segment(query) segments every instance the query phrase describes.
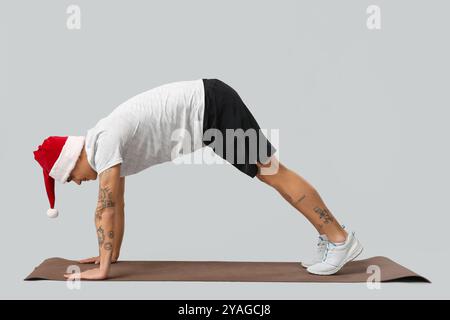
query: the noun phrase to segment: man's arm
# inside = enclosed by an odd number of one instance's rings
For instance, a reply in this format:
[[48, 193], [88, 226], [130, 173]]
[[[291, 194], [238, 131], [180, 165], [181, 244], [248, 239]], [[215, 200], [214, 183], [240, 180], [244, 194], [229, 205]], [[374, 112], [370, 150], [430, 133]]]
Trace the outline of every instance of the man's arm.
[[116, 208], [121, 204], [120, 190], [120, 163], [102, 172], [99, 176], [99, 192], [95, 216], [95, 223], [98, 237], [100, 264], [99, 268], [90, 269], [80, 273], [65, 274], [64, 276], [69, 279], [78, 279], [101, 280], [107, 278], [109, 271], [111, 262], [115, 236], [115, 223], [116, 215], [121, 210]]
[[[114, 225], [114, 233], [112, 254], [111, 263], [113, 263], [117, 261], [120, 255], [120, 251], [123, 238], [124, 230], [124, 195], [125, 181], [125, 177], [120, 177], [119, 188], [118, 200], [115, 204]], [[99, 264], [100, 260], [100, 255], [77, 261], [80, 263], [92, 263]], [[96, 213], [95, 222], [96, 226], [96, 230], [98, 229], [97, 220], [97, 215]]]
[[120, 163], [102, 172], [99, 176], [99, 191], [95, 219], [99, 247], [100, 265], [100, 275], [106, 278], [109, 272], [114, 243], [115, 233], [115, 223], [116, 215], [120, 209], [117, 209], [121, 202], [120, 189]]
[[124, 205], [125, 207], [124, 199], [125, 181], [125, 177], [120, 177], [119, 186], [119, 197], [116, 206], [116, 210], [114, 224], [114, 239], [112, 257], [112, 262], [117, 261], [120, 255], [120, 251], [124, 233]]

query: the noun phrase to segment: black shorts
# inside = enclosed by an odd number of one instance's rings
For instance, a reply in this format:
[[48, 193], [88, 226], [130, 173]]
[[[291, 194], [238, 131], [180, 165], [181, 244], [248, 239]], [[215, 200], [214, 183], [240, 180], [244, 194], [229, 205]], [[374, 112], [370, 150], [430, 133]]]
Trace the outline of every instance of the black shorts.
[[[258, 172], [258, 168], [255, 162], [265, 163], [277, 150], [268, 140], [264, 134], [260, 131], [260, 127], [255, 119], [238, 94], [233, 88], [220, 80], [216, 79], [203, 79], [205, 95], [205, 109], [203, 123], [203, 143], [207, 146], [214, 142], [211, 147], [214, 152], [229, 162], [235, 167], [242, 172], [253, 178]], [[208, 129], [215, 129], [222, 134], [222, 144], [220, 149], [220, 143], [215, 142], [215, 135], [205, 134]], [[237, 139], [236, 135], [227, 134], [226, 129], [241, 130], [250, 134]], [[251, 138], [250, 131], [257, 132]], [[231, 155], [226, 151], [233, 150]], [[234, 132], [238, 135], [238, 130]]]

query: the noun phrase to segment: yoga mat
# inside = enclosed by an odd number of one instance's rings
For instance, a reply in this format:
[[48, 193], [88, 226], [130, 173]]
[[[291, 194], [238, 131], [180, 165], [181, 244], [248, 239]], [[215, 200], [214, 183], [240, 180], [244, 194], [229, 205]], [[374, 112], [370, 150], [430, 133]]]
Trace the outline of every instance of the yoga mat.
[[[120, 261], [111, 265], [109, 277], [106, 281], [204, 281], [241, 282], [335, 282], [344, 283], [365, 282], [374, 272], [367, 268], [374, 265], [379, 267], [381, 282], [393, 281], [430, 282], [429, 280], [385, 257], [377, 256], [368, 259], [353, 261], [344, 266], [338, 273], [330, 276], [319, 276], [310, 274], [297, 262], [250, 262], [218, 261]], [[23, 280], [66, 280], [63, 275], [69, 265], [78, 265], [81, 271], [98, 267], [98, 265], [88, 264], [80, 264], [75, 261], [55, 257], [44, 260], [39, 266]]]

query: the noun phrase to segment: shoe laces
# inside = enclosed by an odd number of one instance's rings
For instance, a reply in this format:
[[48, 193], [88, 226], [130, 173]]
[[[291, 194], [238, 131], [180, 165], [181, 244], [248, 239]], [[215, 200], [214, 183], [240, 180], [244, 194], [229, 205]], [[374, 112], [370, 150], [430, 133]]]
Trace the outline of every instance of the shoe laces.
[[335, 244], [330, 241], [328, 241], [326, 247], [326, 248], [322, 261], [325, 262], [328, 256], [328, 253], [333, 251], [336, 246]]
[[329, 241], [325, 239], [320, 236], [319, 235], [319, 240], [317, 244], [319, 250], [323, 248], [325, 246], [326, 246]]
[[326, 249], [326, 245], [327, 247], [328, 240], [323, 238], [320, 235], [319, 237], [319, 241], [317, 243], [317, 247], [316, 254], [318, 255], [319, 259], [322, 259], [323, 257], [324, 252]]

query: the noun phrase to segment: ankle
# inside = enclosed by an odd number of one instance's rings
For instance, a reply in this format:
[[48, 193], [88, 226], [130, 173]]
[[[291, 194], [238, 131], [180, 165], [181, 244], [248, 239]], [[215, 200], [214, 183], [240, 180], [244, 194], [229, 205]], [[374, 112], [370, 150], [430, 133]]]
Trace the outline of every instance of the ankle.
[[346, 241], [348, 233], [344, 230], [342, 230], [342, 232], [330, 234], [327, 234], [327, 237], [330, 242], [337, 243], [341, 243]]

